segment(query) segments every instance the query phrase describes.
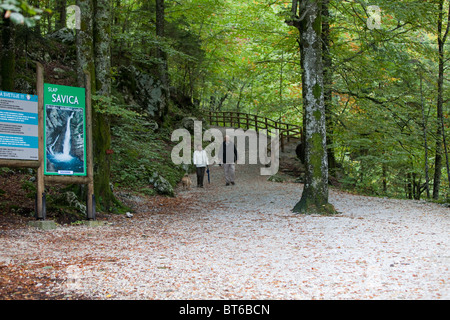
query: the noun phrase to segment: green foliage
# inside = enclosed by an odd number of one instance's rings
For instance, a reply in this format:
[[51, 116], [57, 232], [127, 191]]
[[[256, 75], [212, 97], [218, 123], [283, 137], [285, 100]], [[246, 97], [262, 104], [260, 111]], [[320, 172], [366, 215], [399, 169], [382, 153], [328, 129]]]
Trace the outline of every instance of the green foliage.
[[157, 133], [153, 131], [147, 120], [140, 118], [133, 119], [124, 119], [114, 124], [112, 132], [112, 145], [114, 152], [111, 159], [112, 180], [117, 188], [128, 189], [148, 195], [155, 194], [153, 187], [149, 181], [155, 171], [163, 176], [173, 187], [180, 181], [185, 171], [179, 166], [173, 164], [170, 158], [172, 142], [167, 140], [169, 130], [164, 129]]
[[34, 183], [29, 180], [24, 180], [23, 179], [21, 188], [28, 193], [27, 194], [26, 196], [29, 198], [34, 199], [36, 194], [36, 188], [35, 183]]
[[[113, 1], [111, 58], [112, 62], [113, 94], [109, 97], [97, 95], [93, 97], [93, 106], [98, 113], [110, 119], [114, 153], [109, 156], [112, 166], [112, 180], [116, 185], [151, 195], [155, 192], [148, 178], [156, 171], [175, 186], [184, 171], [170, 163], [171, 142], [167, 140], [175, 124], [184, 116], [210, 109], [247, 112], [302, 125], [302, 81], [297, 29], [285, 23], [290, 17], [291, 1], [271, 0], [214, 0], [166, 1], [165, 38], [156, 37], [155, 22], [155, 1]], [[439, 15], [437, 1], [344, 1], [330, 0], [329, 5], [330, 47], [326, 49], [332, 61], [332, 100], [327, 115], [332, 126], [329, 136], [339, 166], [337, 176], [346, 189], [375, 195], [407, 197], [409, 184], [419, 184], [419, 196], [423, 194], [425, 160], [429, 163], [429, 177], [433, 177], [438, 123], [436, 119], [437, 50], [437, 23]], [[33, 34], [17, 28], [15, 53], [17, 57], [16, 78], [23, 82], [34, 77], [26, 67], [30, 55], [37, 61], [45, 60], [40, 51], [49, 52], [50, 59], [61, 58], [66, 64], [75, 63], [71, 57], [74, 46], [48, 45], [49, 41], [43, 41], [49, 48], [40, 48], [31, 41]], [[168, 55], [171, 99], [170, 116], [162, 126], [154, 123], [162, 93], [157, 71], [160, 61], [155, 53], [159, 47]], [[50, 10], [37, 9], [20, 0], [0, 0], [0, 12], [16, 23], [31, 26]], [[371, 31], [367, 26], [368, 4], [380, 6], [381, 12], [381, 27]], [[444, 131], [448, 135], [449, 120], [448, 99], [450, 93], [447, 78], [444, 83]], [[51, 33], [59, 14], [40, 20], [41, 34]], [[440, 193], [448, 196], [450, 188], [445, 178], [447, 173], [444, 167]], [[56, 8], [56, 0], [40, 1], [40, 7]], [[425, 159], [424, 126], [428, 135], [428, 159]], [[322, 93], [319, 87], [314, 95]], [[444, 57], [448, 59], [448, 46]], [[7, 174], [2, 167], [0, 174]]]
[[132, 119], [140, 116], [136, 111], [130, 110], [128, 105], [124, 104], [120, 104], [117, 97], [115, 96], [92, 95], [92, 99], [95, 111], [108, 117], [116, 117], [128, 119]]
[[[44, 12], [43, 10], [29, 5], [27, 1], [19, 0], [2, 0], [0, 3], [0, 12], [3, 17], [11, 19], [14, 24], [23, 24], [29, 27], [35, 26], [37, 20], [39, 20]], [[46, 12], [50, 12], [49, 10], [44, 11]]]
[[276, 174], [271, 176], [266, 180], [273, 182], [283, 182], [285, 181], [285, 177], [282, 176], [278, 174]]
[[[351, 2], [332, 2], [332, 20], [331, 37], [334, 43], [330, 49], [333, 59], [333, 100], [331, 114], [334, 131], [332, 137], [336, 157], [342, 166], [341, 182], [345, 188], [368, 194], [401, 197], [410, 197], [409, 185], [415, 185], [418, 190], [413, 197], [423, 197], [425, 160], [424, 143], [424, 123], [428, 136], [428, 155], [429, 173], [430, 179], [435, 169], [433, 165], [436, 124], [437, 42], [435, 38], [436, 30], [436, 5], [429, 2], [404, 1], [400, 4], [396, 1], [384, 0], [377, 3], [382, 12], [381, 29], [369, 30], [366, 25], [366, 4]], [[446, 184], [443, 180], [442, 190], [446, 190]], [[423, 107], [425, 119], [421, 118]]]

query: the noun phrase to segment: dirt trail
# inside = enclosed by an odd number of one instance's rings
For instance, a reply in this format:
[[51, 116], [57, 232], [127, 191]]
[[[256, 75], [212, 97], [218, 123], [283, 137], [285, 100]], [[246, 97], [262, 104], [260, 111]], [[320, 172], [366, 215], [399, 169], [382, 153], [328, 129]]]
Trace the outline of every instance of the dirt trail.
[[158, 198], [137, 201], [138, 209], [133, 218], [111, 217], [108, 225], [96, 228], [81, 226], [63, 226], [51, 231], [44, 232], [28, 228], [6, 231], [0, 238], [0, 270], [10, 270], [15, 266], [25, 266], [27, 277], [37, 279], [33, 284], [44, 295], [69, 298], [84, 297], [96, 299], [450, 299], [450, 217], [448, 208], [419, 201], [395, 200], [354, 195], [330, 189], [330, 201], [341, 214], [335, 216], [295, 215], [290, 211], [301, 196], [302, 184], [290, 182], [279, 183], [267, 181], [268, 177], [259, 175], [260, 165], [238, 165], [236, 169], [236, 186], [225, 186], [222, 167], [211, 166], [211, 184], [205, 183], [205, 188], [193, 188], [188, 191], [179, 190], [176, 199]]

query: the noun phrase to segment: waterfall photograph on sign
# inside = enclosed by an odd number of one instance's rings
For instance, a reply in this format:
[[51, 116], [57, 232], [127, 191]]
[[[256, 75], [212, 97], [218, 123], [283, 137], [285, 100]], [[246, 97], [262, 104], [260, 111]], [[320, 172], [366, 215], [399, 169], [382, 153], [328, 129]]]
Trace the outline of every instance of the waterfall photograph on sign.
[[44, 91], [45, 109], [44, 107], [45, 127], [45, 174], [50, 175], [86, 175], [85, 129], [84, 98], [84, 90], [79, 88], [51, 85], [47, 85]]
[[84, 166], [84, 135], [83, 110], [79, 108], [72, 108], [47, 105], [46, 116], [46, 155], [47, 159], [46, 164], [46, 173], [54, 173], [71, 175], [77, 173], [81, 174], [85, 173]]

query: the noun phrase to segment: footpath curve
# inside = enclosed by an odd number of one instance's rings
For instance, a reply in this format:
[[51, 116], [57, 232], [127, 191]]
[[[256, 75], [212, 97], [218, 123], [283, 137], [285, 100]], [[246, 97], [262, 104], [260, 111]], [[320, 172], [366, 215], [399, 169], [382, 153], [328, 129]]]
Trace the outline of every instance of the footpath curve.
[[[205, 183], [204, 189], [194, 187], [188, 191], [178, 190], [177, 198], [133, 199], [137, 211], [132, 218], [111, 215], [106, 226], [94, 228], [82, 226], [61, 226], [54, 230], [44, 232], [29, 228], [6, 231], [0, 236], [0, 269], [8, 270], [19, 265], [26, 266], [28, 277], [33, 279], [44, 295], [68, 298], [111, 299], [450, 299], [450, 217], [448, 208], [420, 201], [387, 199], [361, 196], [330, 189], [330, 201], [341, 214], [334, 216], [296, 215], [290, 211], [301, 196], [302, 184], [290, 182], [279, 183], [267, 181], [267, 176], [259, 175], [259, 165], [238, 165], [236, 169], [236, 186], [225, 186], [222, 167], [211, 166], [211, 184]], [[43, 277], [51, 280], [42, 288]]]

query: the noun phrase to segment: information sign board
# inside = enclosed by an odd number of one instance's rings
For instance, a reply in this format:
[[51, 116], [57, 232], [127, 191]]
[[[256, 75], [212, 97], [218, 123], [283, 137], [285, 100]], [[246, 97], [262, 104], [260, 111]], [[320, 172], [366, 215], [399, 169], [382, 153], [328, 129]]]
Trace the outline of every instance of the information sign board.
[[86, 163], [86, 131], [85, 108], [85, 88], [64, 86], [51, 84], [44, 84], [44, 145], [45, 149], [44, 156], [44, 175], [64, 175], [87, 176]]
[[38, 160], [38, 148], [39, 144], [38, 133], [38, 96], [20, 93], [0, 91], [0, 159], [23, 160]]

